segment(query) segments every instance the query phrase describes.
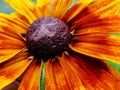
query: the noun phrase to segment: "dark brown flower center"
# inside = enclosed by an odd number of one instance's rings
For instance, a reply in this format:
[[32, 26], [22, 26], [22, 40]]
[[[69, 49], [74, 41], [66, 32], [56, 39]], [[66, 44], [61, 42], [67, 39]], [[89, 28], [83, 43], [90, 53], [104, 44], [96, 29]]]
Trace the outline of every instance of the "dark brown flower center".
[[71, 39], [71, 35], [68, 27], [64, 22], [59, 19], [51, 17], [43, 17], [39, 19], [38, 19], [31, 24], [31, 26], [30, 26], [26, 36], [26, 43], [28, 48], [30, 52], [30, 53], [34, 55], [34, 57], [38, 58], [42, 58], [43, 60], [47, 60], [48, 58], [52, 58], [56, 56], [57, 55], [62, 55], [60, 54], [68, 48], [68, 45]]

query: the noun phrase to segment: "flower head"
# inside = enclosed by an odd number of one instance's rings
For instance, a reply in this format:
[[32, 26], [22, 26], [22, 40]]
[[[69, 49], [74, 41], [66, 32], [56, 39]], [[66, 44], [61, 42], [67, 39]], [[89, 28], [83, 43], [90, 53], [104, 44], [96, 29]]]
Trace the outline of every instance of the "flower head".
[[21, 76], [22, 78], [18, 90], [63, 90], [67, 89], [76, 90], [111, 90], [111, 89], [118, 90], [120, 89], [120, 75], [112, 68], [108, 64], [103, 61], [108, 60], [116, 63], [120, 63], [120, 36], [115, 36], [114, 34], [120, 34], [120, 16], [118, 15], [120, 0], [80, 0], [75, 4], [71, 7], [73, 0], [37, 0], [35, 4], [27, 0], [4, 0], [17, 11], [10, 14], [6, 14], [0, 13], [0, 90], [14, 81]]

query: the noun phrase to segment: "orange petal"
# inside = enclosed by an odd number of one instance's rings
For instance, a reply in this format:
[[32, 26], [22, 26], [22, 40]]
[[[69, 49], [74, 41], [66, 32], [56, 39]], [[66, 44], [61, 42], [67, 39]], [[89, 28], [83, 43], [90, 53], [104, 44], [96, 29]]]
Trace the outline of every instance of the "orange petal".
[[29, 53], [27, 52], [21, 52], [19, 53], [13, 57], [8, 60], [4, 62], [0, 63], [0, 65], [4, 65], [4, 67], [10, 66], [10, 65], [15, 63], [21, 60], [25, 60], [27, 58], [28, 59], [32, 59], [30, 58], [29, 57]]
[[[26, 59], [20, 59], [18, 58], [20, 57], [16, 58], [13, 60], [3, 63], [0, 64], [0, 81], [3, 83], [0, 83], [0, 89], [1, 89], [7, 85], [11, 83], [21, 75], [27, 68], [30, 64], [32, 60]], [[16, 62], [12, 63], [14, 62], [12, 61], [18, 61]], [[19, 60], [16, 60], [17, 59]]]
[[111, 17], [107, 17], [102, 19], [96, 20], [93, 21], [95, 22], [90, 22], [80, 26], [79, 28], [78, 26], [78, 30], [74, 33], [82, 35], [81, 34], [99, 33], [120, 33], [120, 17], [118, 16], [113, 16]]
[[[111, 89], [115, 90], [119, 90], [120, 82], [120, 76], [110, 67], [103, 62], [97, 59], [93, 58], [78, 54], [72, 53], [72, 55], [68, 55], [64, 54], [62, 57], [63, 61], [58, 60], [62, 63], [60, 64], [63, 64], [65, 62], [67, 66], [65, 67], [69, 66], [76, 76], [74, 77], [78, 76], [78, 77], [82, 83], [81, 86], [82, 84], [84, 88], [81, 90], [84, 90], [85, 87], [85, 90], [111, 90]], [[68, 69], [65, 69], [64, 72], [67, 72]], [[65, 74], [69, 77], [70, 74]], [[73, 77], [70, 78], [73, 79]], [[76, 81], [72, 82], [75, 83], [75, 82]], [[73, 88], [76, 89], [76, 87]]]
[[18, 53], [25, 47], [25, 43], [22, 41], [13, 37], [0, 33], [0, 63], [5, 61], [16, 55]]
[[[69, 90], [69, 88], [68, 84], [66, 80], [66, 77], [65, 77], [62, 69], [58, 61], [57, 60], [53, 61], [51, 60], [47, 62], [46, 67], [46, 80], [45, 78], [46, 82], [46, 85], [45, 86], [46, 90], [65, 90], [65, 89]], [[51, 81], [52, 80], [54, 81]]]
[[37, 2], [37, 6], [42, 7], [47, 5], [51, 3], [51, 0], [36, 0]]
[[3, 14], [0, 13], [0, 26], [1, 24], [0, 28], [0, 32], [13, 37], [20, 39], [22, 38], [20, 38], [21, 34], [26, 34], [28, 28], [30, 24], [29, 23], [25, 17], [18, 13], [12, 13], [11, 15]]
[[11, 58], [17, 54], [22, 50], [19, 49], [0, 49], [0, 63], [4, 62], [5, 61], [6, 61]]
[[12, 22], [13, 22], [20, 26], [25, 28], [29, 27], [30, 23], [28, 19], [27, 19], [25, 15], [23, 15], [17, 12], [14, 12], [10, 14], [10, 17], [12, 18], [7, 18], [8, 20], [12, 20]]
[[52, 64], [52, 60], [49, 60], [46, 64], [46, 68], [45, 72], [46, 70], [45, 75], [45, 89], [48, 90], [57, 90], [56, 84], [55, 80], [54, 75]]
[[81, 80], [77, 74], [78, 73], [75, 73], [71, 67], [70, 67], [66, 61], [67, 60], [63, 57], [61, 58], [59, 57], [58, 59], [63, 71], [67, 81], [70, 89], [72, 90], [76, 90], [74, 89], [79, 90], [85, 90], [85, 88], [82, 82], [81, 81]]
[[50, 14], [50, 10], [52, 2], [52, 0], [36, 0], [37, 2], [38, 9], [39, 8], [41, 8], [41, 13], [42, 11], [43, 16], [49, 16]]
[[[31, 2], [29, 0], [17, 0], [17, 1], [14, 1], [14, 0], [5, 0], [7, 3], [10, 4], [12, 7], [25, 16], [29, 19], [30, 23], [31, 23], [38, 18], [38, 16], [41, 17], [41, 12], [36, 12], [39, 11], [39, 9], [35, 7], [35, 5]], [[37, 17], [36, 14], [37, 14]], [[39, 15], [38, 15], [39, 14]]]
[[[104, 34], [90, 34], [86, 35], [80, 36], [74, 41], [73, 39], [73, 44], [70, 45], [70, 48], [75, 51], [89, 56], [102, 59], [107, 60], [109, 60], [116, 63], [120, 63], [120, 37], [118, 36], [112, 36]], [[78, 42], [75, 41], [77, 40]]]
[[95, 13], [96, 14], [102, 14], [99, 16], [104, 17], [102, 16], [107, 16], [113, 14], [115, 14], [119, 9], [120, 11], [119, 7], [120, 3], [120, 0], [98, 0], [100, 1], [94, 0], [96, 1], [94, 5], [93, 3], [92, 5], [88, 7], [90, 11]]
[[59, 18], [62, 18], [68, 9], [71, 4], [73, 0], [54, 0], [52, 5], [52, 9], [51, 16]]
[[39, 90], [40, 86], [40, 71], [41, 67], [39, 66], [42, 64], [38, 64], [37, 60], [33, 60], [33, 61], [28, 69], [25, 73], [21, 83], [18, 90]]
[[0, 50], [3, 49], [21, 49], [25, 47], [25, 42], [22, 41], [14, 38], [0, 33]]
[[96, 2], [83, 9], [81, 12], [76, 15], [76, 17], [75, 17], [68, 22], [68, 24], [72, 24], [72, 25], [74, 28], [88, 23], [90, 22], [94, 22], [92, 21], [97, 20], [104, 17], [115, 15], [118, 10], [120, 10], [119, 8], [120, 0], [100, 0]]
[[92, 3], [93, 0], [79, 0], [79, 2], [77, 2], [71, 9], [70, 7], [70, 11], [69, 9], [67, 13], [66, 11], [66, 14], [64, 18], [63, 18], [65, 22], [68, 22], [79, 13], [87, 6], [91, 3]]

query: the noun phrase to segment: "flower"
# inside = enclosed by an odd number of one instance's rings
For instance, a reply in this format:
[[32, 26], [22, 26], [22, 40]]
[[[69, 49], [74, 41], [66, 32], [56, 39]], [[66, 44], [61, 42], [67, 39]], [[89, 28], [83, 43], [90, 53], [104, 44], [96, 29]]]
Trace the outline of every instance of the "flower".
[[[108, 60], [120, 64], [120, 36], [113, 35], [120, 33], [120, 16], [118, 15], [120, 0], [79, 0], [75, 5], [71, 6], [73, 0], [37, 0], [36, 4], [31, 2], [28, 0], [4, 0], [13, 7], [17, 11], [10, 14], [6, 14], [0, 13], [0, 90], [14, 81], [22, 75], [22, 79], [20, 84], [18, 90], [63, 90], [67, 89], [78, 90], [120, 90], [120, 77], [119, 73], [114, 70], [114, 69], [104, 62], [104, 60]], [[52, 31], [50, 33], [48, 29], [55, 31], [55, 36]], [[50, 49], [54, 46], [55, 49]], [[41, 42], [41, 36], [43, 40]], [[52, 41], [52, 45], [50, 44]], [[50, 40], [50, 42], [47, 41]]]

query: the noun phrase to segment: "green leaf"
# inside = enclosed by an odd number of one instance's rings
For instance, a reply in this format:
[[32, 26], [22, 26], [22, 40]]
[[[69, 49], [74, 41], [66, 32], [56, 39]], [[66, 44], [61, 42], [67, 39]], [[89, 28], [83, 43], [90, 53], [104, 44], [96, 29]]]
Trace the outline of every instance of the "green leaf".
[[106, 62], [111, 66], [116, 69], [116, 70], [120, 72], [120, 64], [118, 64], [108, 61], [104, 61]]
[[2, 0], [0, 0], [0, 13], [7, 13], [8, 14], [16, 10], [13, 9], [6, 3]]
[[42, 68], [41, 73], [40, 86], [40, 90], [45, 90], [45, 70], [46, 62], [44, 62]]

